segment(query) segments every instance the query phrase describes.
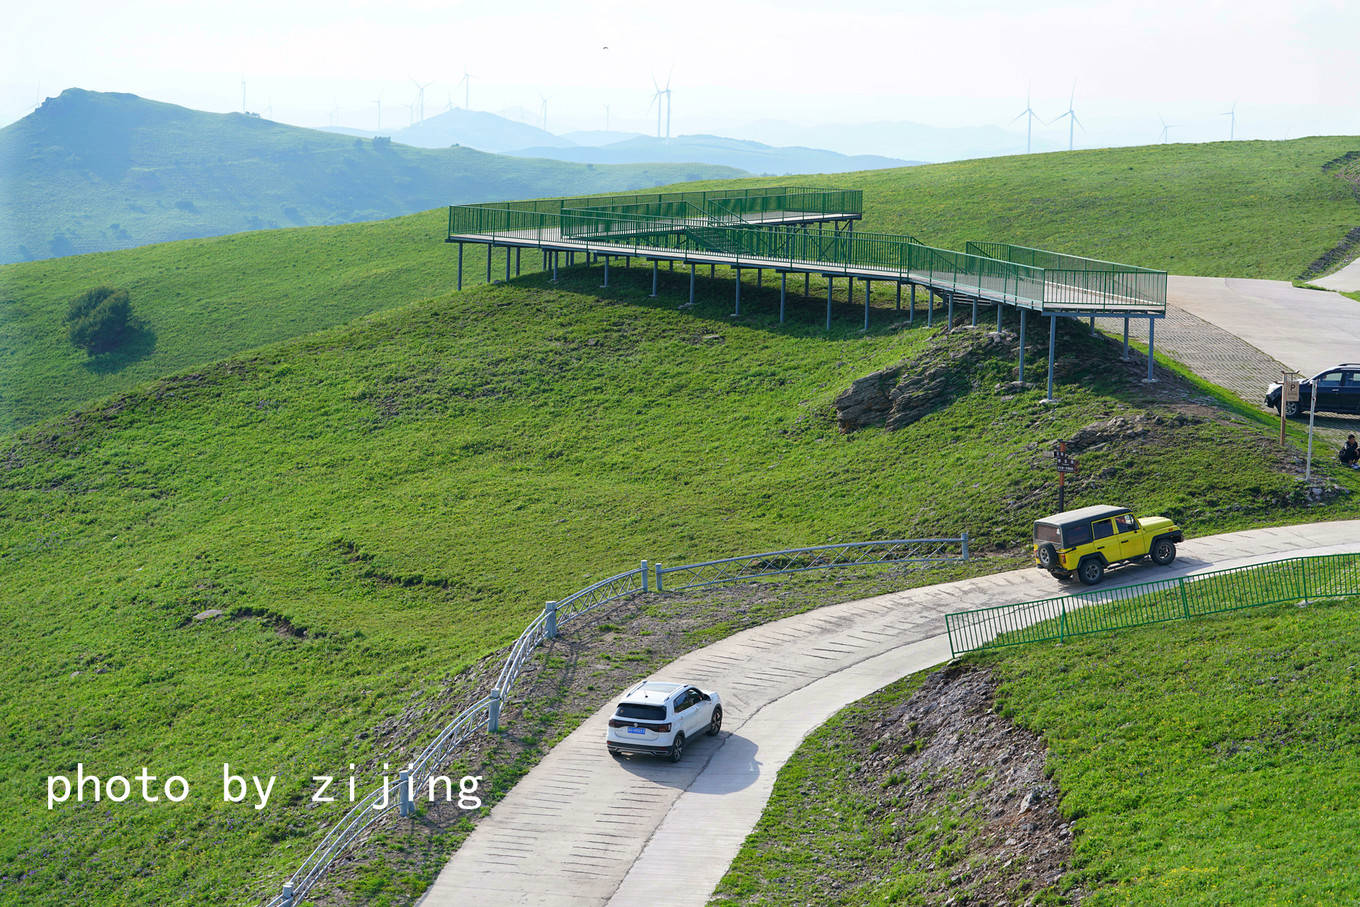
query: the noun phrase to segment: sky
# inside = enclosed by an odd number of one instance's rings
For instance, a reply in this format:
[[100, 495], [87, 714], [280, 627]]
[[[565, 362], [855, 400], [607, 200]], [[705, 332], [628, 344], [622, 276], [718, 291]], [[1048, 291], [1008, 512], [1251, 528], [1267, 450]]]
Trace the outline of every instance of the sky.
[[[426, 117], [463, 104], [533, 122], [557, 131], [610, 128], [655, 133], [654, 81], [673, 88], [671, 134], [710, 132], [759, 139], [763, 120], [824, 124], [908, 121], [943, 127], [999, 126], [1023, 134], [1027, 91], [1036, 115], [1049, 122], [1073, 105], [1080, 125], [1072, 139], [1076, 147], [1155, 142], [1163, 136], [1184, 142], [1239, 138], [1287, 138], [1313, 134], [1360, 134], [1360, 3], [1350, 0], [1128, 0], [1081, 2], [858, 0], [687, 0], [681, 3], [520, 0], [504, 3], [451, 0], [199, 0], [195, 2], [46, 0], [13, 6], [0, 39], [0, 124], [15, 121], [67, 87], [127, 92], [209, 111], [239, 111], [244, 108], [296, 125], [378, 129], [394, 131], [418, 116], [416, 83], [423, 83]], [[1036, 143], [1067, 147], [1068, 121], [1034, 123]]]

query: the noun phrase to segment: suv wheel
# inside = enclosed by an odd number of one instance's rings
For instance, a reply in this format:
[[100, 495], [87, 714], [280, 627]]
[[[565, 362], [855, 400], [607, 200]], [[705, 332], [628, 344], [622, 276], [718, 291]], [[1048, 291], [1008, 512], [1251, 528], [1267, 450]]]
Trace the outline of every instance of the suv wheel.
[[707, 732], [707, 736], [715, 736], [719, 734], [721, 729], [723, 713], [721, 707], [719, 706], [714, 708], [709, 726]]
[[1081, 582], [1087, 585], [1096, 585], [1102, 580], [1105, 569], [1104, 565], [1098, 557], [1088, 557], [1081, 562], [1078, 568], [1078, 574]]
[[1038, 548], [1037, 556], [1039, 565], [1044, 569], [1052, 571], [1058, 566], [1058, 560], [1056, 550], [1052, 544], [1044, 544]]
[[1286, 402], [1284, 408], [1284, 413], [1286, 417], [1295, 417], [1299, 415], [1300, 409], [1300, 404], [1296, 401], [1291, 402]]
[[684, 745], [684, 736], [682, 732], [678, 732], [675, 737], [672, 744], [667, 753], [670, 762], [677, 763], [681, 761], [683, 755]]
[[1155, 541], [1151, 549], [1151, 557], [1158, 565], [1165, 566], [1170, 564], [1175, 560], [1176, 554], [1175, 544], [1169, 539], [1163, 538]]

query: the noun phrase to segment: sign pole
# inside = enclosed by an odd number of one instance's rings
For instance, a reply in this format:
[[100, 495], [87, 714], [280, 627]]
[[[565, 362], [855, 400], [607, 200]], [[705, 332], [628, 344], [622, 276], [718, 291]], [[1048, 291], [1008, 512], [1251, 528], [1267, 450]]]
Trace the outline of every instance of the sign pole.
[[1311, 482], [1311, 461], [1313, 446], [1314, 421], [1315, 415], [1317, 396], [1317, 381], [1314, 379], [1311, 390], [1311, 401], [1309, 419], [1308, 442], [1305, 477], [1306, 482]]

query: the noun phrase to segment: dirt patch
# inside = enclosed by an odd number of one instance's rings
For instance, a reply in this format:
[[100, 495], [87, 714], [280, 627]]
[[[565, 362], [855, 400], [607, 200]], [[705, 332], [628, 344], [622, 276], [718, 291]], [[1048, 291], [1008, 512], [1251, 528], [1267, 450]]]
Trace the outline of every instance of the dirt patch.
[[952, 847], [919, 847], [904, 830], [897, 865], [936, 881], [923, 892], [930, 904], [1031, 904], [1043, 893], [1049, 903], [1081, 904], [1085, 893], [1080, 886], [1065, 887], [1064, 878], [1072, 863], [1074, 825], [1059, 812], [1060, 790], [1046, 774], [1047, 747], [1039, 736], [998, 715], [995, 702], [996, 680], [990, 670], [964, 665], [934, 671], [904, 704], [862, 717], [858, 732], [850, 735], [860, 751], [853, 782], [879, 804], [874, 813], [906, 830], [919, 818], [948, 813], [964, 821]]

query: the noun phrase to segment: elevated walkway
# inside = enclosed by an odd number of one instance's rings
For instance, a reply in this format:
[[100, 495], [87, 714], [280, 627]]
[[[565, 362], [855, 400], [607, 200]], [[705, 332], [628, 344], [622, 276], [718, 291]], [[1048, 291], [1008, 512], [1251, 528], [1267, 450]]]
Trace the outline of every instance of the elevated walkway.
[[[862, 193], [857, 190], [774, 187], [757, 189], [566, 198], [450, 207], [447, 242], [459, 244], [458, 285], [461, 289], [464, 243], [506, 248], [506, 278], [510, 277], [511, 249], [535, 248], [544, 252], [544, 267], [555, 274], [562, 252], [572, 264], [577, 253], [604, 263], [606, 287], [610, 261], [636, 258], [653, 263], [653, 294], [659, 262], [687, 264], [691, 272], [690, 295], [693, 302], [695, 267], [723, 265], [736, 271], [736, 314], [740, 313], [741, 269], [770, 270], [780, 274], [782, 322], [787, 274], [819, 275], [827, 279], [827, 329], [831, 326], [832, 283], [837, 277], [865, 281], [865, 325], [867, 329], [872, 281], [888, 281], [901, 287], [921, 287], [948, 303], [952, 323], [954, 301], [972, 302], [974, 324], [979, 304], [995, 306], [999, 328], [1004, 306], [1018, 310], [1022, 349], [1028, 313], [1050, 317], [1049, 395], [1051, 399], [1057, 317], [1123, 318], [1124, 354], [1128, 355], [1129, 319], [1147, 319], [1149, 351], [1154, 347], [1154, 320], [1165, 316], [1167, 275], [1161, 271], [997, 242], [969, 242], [963, 253], [929, 246], [908, 235], [856, 232], [853, 224], [862, 217]], [[491, 253], [487, 253], [487, 280], [491, 280]], [[1147, 380], [1154, 380], [1150, 351]], [[1018, 379], [1024, 380], [1022, 354]]]

